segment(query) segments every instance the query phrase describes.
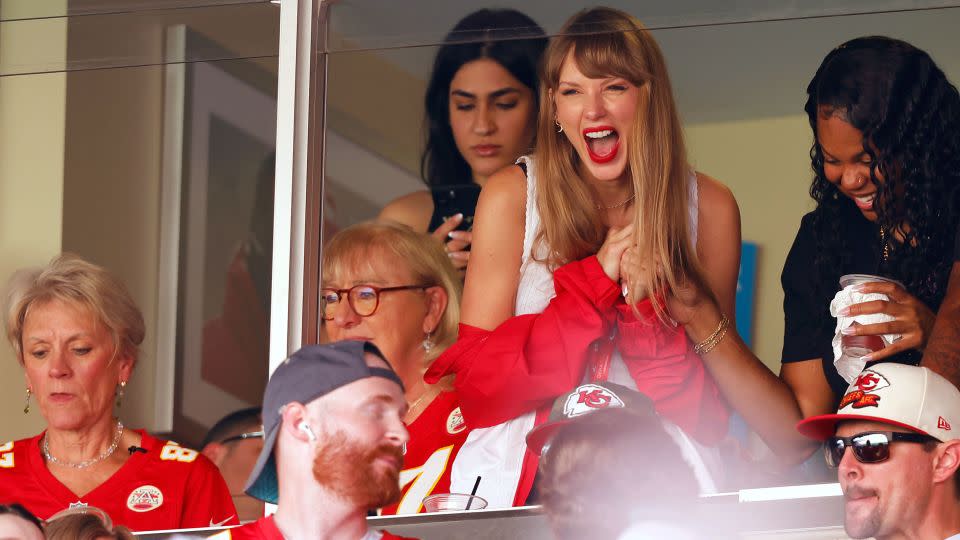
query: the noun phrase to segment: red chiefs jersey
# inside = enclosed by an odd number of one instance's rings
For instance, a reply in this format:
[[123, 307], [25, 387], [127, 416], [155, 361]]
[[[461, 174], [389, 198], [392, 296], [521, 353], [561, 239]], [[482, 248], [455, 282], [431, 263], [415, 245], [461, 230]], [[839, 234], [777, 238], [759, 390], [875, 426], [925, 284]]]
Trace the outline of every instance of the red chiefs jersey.
[[141, 446], [146, 452], [135, 451], [121, 468], [103, 483], [82, 497], [76, 496], [47, 469], [40, 450], [41, 435], [0, 445], [0, 503], [20, 503], [43, 520], [68, 507], [85, 505], [97, 507], [105, 511], [115, 523], [139, 531], [231, 525], [239, 523], [229, 491], [217, 468], [204, 455], [173, 442], [159, 440], [138, 429], [142, 437]]
[[[226, 530], [209, 537], [209, 540], [286, 540], [277, 527], [272, 515], [246, 524], [242, 526]], [[393, 535], [385, 531], [369, 531], [363, 537], [357, 540], [417, 540], [415, 539], [407, 539]]]
[[381, 509], [381, 515], [410, 514], [423, 512], [422, 499], [434, 493], [445, 493], [450, 491], [451, 467], [470, 430], [466, 426], [461, 413], [456, 392], [441, 392], [408, 428], [410, 436], [404, 457], [404, 470], [400, 473], [401, 495], [399, 502]]

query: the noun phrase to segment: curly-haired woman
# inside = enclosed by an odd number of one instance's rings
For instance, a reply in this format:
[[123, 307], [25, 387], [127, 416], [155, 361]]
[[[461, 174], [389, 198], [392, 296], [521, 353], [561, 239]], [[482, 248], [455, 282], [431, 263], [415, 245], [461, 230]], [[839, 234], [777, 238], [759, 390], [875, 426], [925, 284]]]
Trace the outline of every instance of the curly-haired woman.
[[[890, 299], [849, 305], [849, 316], [885, 313], [891, 321], [850, 328], [855, 335], [901, 334], [902, 338], [866, 357], [868, 362], [881, 360], [917, 364], [929, 337], [937, 310], [943, 301], [953, 260], [953, 243], [960, 216], [960, 95], [927, 53], [903, 41], [882, 37], [862, 37], [844, 43], [826, 56], [808, 87], [807, 113], [814, 135], [811, 157], [815, 176], [810, 192], [818, 205], [804, 217], [783, 269], [785, 328], [781, 376], [792, 391], [803, 417], [832, 412], [848, 385], [834, 367], [832, 344], [836, 324], [828, 308], [844, 274], [870, 274], [888, 277], [903, 284], [871, 282], [861, 286], [860, 293], [883, 293]], [[670, 301], [672, 315], [684, 325], [693, 341], [708, 335], [722, 315], [714, 302], [685, 298], [685, 302]], [[734, 363], [753, 355], [738, 339], [726, 339], [704, 358]], [[796, 441], [806, 451], [792, 454], [791, 460], [809, 454], [815, 447]], [[769, 419], [790, 426], [797, 417]]]
[[907, 43], [884, 37], [866, 37], [849, 41], [830, 53], [809, 85], [806, 109], [816, 138], [811, 151], [815, 178], [810, 191], [818, 206], [803, 219], [782, 274], [785, 297], [786, 330], [783, 357], [783, 378], [794, 390], [805, 416], [830, 411], [847, 386], [834, 367], [831, 343], [835, 325], [827, 310], [841, 275], [856, 273], [882, 275], [901, 281], [903, 287], [892, 283], [863, 285], [862, 293], [885, 293], [891, 301], [851, 305], [850, 316], [882, 312], [894, 318], [891, 322], [855, 327], [858, 335], [900, 334], [904, 337], [870, 356], [870, 362], [883, 359], [916, 364], [925, 345], [944, 294], [953, 259], [952, 247], [960, 213], [957, 203], [960, 174], [960, 95], [927, 53]]

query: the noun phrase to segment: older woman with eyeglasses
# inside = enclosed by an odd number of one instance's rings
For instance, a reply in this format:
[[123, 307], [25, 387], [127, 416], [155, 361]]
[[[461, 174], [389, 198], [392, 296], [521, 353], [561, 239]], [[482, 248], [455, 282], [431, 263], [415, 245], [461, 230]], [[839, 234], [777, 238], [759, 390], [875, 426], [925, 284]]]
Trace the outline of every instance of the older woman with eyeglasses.
[[18, 502], [43, 519], [71, 506], [96, 506], [107, 512], [115, 522], [139, 531], [239, 523], [227, 487], [211, 461], [197, 452], [151, 436], [144, 431], [125, 428], [116, 411], [136, 365], [145, 330], [143, 317], [124, 285], [108, 271], [73, 255], [62, 255], [40, 270], [19, 273], [11, 283], [6, 322], [7, 336], [25, 373], [26, 397], [25, 413], [35, 406], [46, 421], [47, 429], [34, 437], [0, 445], [0, 503]]
[[321, 303], [326, 332], [331, 341], [351, 339], [371, 341], [379, 348], [403, 381], [409, 409], [404, 419], [410, 433], [401, 475], [402, 495], [399, 503], [382, 509], [383, 514], [417, 513], [422, 510], [421, 500], [430, 494], [449, 491], [451, 467], [469, 431], [460, 414], [458, 400], [447, 380], [430, 386], [422, 376], [432, 361], [455, 340], [459, 315], [460, 279], [441, 245], [427, 235], [395, 222], [382, 221], [362, 223], [345, 229], [334, 236], [323, 249]]

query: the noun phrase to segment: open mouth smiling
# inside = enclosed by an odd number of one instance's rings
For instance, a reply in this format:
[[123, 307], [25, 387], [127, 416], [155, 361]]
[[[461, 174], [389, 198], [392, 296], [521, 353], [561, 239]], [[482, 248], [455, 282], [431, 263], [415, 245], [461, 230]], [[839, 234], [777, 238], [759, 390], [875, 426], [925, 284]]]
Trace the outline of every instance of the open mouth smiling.
[[606, 163], [615, 159], [618, 153], [620, 142], [619, 133], [611, 126], [598, 126], [584, 129], [583, 134], [587, 151], [591, 160], [596, 163], [601, 164]]

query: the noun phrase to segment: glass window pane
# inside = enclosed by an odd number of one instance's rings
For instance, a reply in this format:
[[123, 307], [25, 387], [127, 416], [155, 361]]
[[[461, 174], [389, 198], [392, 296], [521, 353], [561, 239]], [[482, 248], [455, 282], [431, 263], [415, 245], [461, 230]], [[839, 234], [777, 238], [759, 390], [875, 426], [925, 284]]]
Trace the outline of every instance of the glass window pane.
[[[197, 445], [214, 422], [237, 408], [259, 405], [267, 376], [273, 215], [273, 169], [276, 133], [279, 7], [269, 2], [69, 2], [7, 2], [0, 3], [0, 179], [2, 217], [10, 222], [0, 233], [4, 277], [20, 266], [44, 264], [59, 251], [72, 251], [115, 272], [127, 283], [145, 318], [148, 332], [120, 414], [126, 425], [172, 435], [184, 444]], [[32, 435], [44, 428], [44, 418], [35, 412], [14, 418], [3, 434], [7, 439]], [[0, 375], [22, 382], [21, 370], [5, 347]], [[24, 405], [20, 391], [0, 397]]]
[[[812, 178], [809, 152], [813, 137], [803, 109], [807, 85], [825, 55], [841, 43], [858, 36], [886, 35], [907, 41], [929, 52], [951, 81], [960, 81], [960, 62], [955, 54], [960, 11], [955, 2], [843, 2], [737, 2], [735, 6], [698, 2], [610, 3], [639, 17], [652, 31], [665, 55], [677, 104], [683, 121], [690, 163], [698, 170], [715, 177], [732, 189], [741, 210], [744, 251], [753, 253], [750, 264], [755, 273], [752, 282], [742, 284], [752, 292], [752, 300], [737, 310], [738, 326], [754, 351], [775, 372], [779, 372], [784, 329], [780, 272], [803, 215], [814, 207], [808, 194]], [[324, 238], [353, 223], [376, 217], [386, 204], [402, 196], [428, 189], [420, 173], [427, 126], [424, 109], [424, 96], [440, 43], [459, 19], [480, 6], [454, 3], [424, 5], [423, 10], [374, 0], [346, 0], [332, 5], [327, 48], [327, 89], [324, 170]], [[582, 2], [526, 2], [516, 6], [553, 35]], [[830, 480], [818, 453], [802, 477], [803, 481]], [[751, 452], [761, 448], [739, 420], [731, 432]], [[791, 483], [797, 478], [772, 476], [748, 480], [761, 485]], [[514, 41], [526, 28], [518, 27], [497, 37]], [[431, 17], [412, 16], [429, 10]]]

